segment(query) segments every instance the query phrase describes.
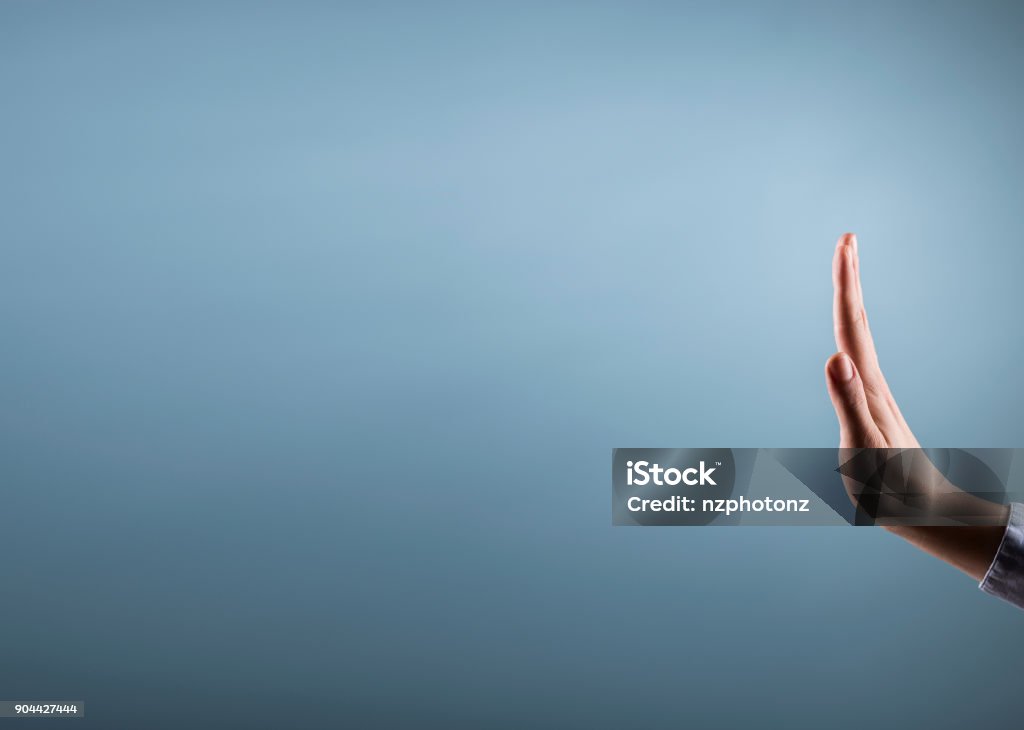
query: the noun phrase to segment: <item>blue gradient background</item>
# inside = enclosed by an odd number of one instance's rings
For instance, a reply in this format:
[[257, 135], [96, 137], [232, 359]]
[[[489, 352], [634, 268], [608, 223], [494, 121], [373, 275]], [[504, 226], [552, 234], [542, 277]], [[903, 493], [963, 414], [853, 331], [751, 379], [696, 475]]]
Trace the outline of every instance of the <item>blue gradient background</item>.
[[835, 238], [847, 228], [860, 234], [866, 295], [884, 367], [917, 437], [930, 446], [1024, 446], [1021, 318], [1024, 14], [1011, 4], [575, 3], [445, 4], [5, 2], [0, 7], [0, 333], [0, 468], [0, 689], [5, 698], [86, 699], [89, 717], [76, 727], [755, 727], [817, 728], [990, 726], [1019, 712], [1023, 616], [977, 591], [972, 582], [876, 529], [612, 529], [609, 508], [609, 451], [615, 446], [831, 446], [838, 437], [821, 370], [831, 351], [830, 259]]

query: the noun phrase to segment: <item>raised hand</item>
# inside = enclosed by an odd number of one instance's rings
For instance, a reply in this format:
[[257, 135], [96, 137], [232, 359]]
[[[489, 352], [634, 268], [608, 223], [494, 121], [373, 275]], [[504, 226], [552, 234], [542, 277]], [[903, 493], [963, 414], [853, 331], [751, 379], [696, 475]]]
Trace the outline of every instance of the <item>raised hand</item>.
[[[868, 323], [860, 280], [859, 250], [856, 235], [848, 233], [839, 238], [833, 260], [834, 303], [833, 312], [835, 338], [838, 351], [826, 362], [826, 382], [840, 424], [840, 446], [843, 450], [861, 448], [920, 448], [895, 401], [881, 370]], [[895, 526], [887, 528], [894, 533], [979, 580], [983, 577], [1000, 545], [1005, 526], [950, 526], [918, 527]], [[1005, 525], [1009, 508], [992, 504], [993, 522]], [[952, 487], [940, 477], [934, 479], [936, 489], [947, 493]]]

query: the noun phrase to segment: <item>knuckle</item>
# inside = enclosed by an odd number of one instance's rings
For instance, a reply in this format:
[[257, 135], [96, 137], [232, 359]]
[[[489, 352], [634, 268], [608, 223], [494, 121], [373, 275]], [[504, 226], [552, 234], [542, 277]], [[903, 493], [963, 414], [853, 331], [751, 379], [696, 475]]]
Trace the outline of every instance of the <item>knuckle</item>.
[[849, 332], [861, 333], [866, 330], [866, 314], [862, 308], [858, 308], [853, 311], [848, 312], [838, 319], [836, 327]]
[[885, 400], [885, 389], [880, 386], [876, 383], [872, 381], [864, 381], [864, 390], [867, 397], [876, 400]]

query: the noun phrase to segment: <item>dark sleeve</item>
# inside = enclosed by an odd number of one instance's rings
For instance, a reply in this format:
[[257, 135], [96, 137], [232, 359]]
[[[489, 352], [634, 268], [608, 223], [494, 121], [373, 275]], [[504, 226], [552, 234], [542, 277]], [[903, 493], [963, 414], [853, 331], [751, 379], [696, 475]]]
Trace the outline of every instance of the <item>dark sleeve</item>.
[[1024, 610], [1024, 504], [1012, 503], [1008, 524], [1002, 540], [992, 563], [978, 587], [985, 592], [1002, 599]]

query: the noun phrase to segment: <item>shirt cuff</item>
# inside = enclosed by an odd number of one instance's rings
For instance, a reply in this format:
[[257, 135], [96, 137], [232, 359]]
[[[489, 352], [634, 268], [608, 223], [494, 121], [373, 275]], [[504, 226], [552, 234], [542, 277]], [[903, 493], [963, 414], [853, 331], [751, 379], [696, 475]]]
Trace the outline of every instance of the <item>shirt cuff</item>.
[[1002, 540], [991, 565], [979, 585], [981, 590], [1006, 601], [1024, 610], [1024, 505], [1013, 502], [1010, 506], [1009, 520]]

